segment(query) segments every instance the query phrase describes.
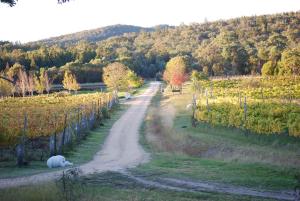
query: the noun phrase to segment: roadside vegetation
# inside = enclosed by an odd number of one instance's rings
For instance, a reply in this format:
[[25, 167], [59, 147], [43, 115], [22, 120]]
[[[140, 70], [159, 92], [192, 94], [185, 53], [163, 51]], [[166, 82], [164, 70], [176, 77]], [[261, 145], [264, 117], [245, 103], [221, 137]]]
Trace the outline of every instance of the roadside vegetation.
[[172, 177], [192, 180], [211, 181], [236, 185], [241, 186], [253, 187], [259, 189], [293, 189], [297, 184], [295, 176], [300, 173], [299, 168], [300, 162], [299, 158], [300, 150], [300, 142], [298, 138], [275, 135], [260, 135], [248, 133], [243, 130], [230, 127], [218, 126], [212, 125], [205, 122], [198, 122], [196, 127], [192, 126], [193, 119], [191, 109], [186, 109], [188, 104], [192, 103], [192, 98], [191, 84], [189, 83], [184, 85], [182, 95], [172, 93], [172, 89], [168, 89], [163, 93], [157, 94], [154, 98], [148, 112], [143, 129], [144, 135], [142, 142], [145, 146], [152, 154], [152, 158], [151, 162], [136, 169], [137, 172], [150, 172], [167, 177]]
[[109, 173], [97, 174], [87, 177], [82, 177], [74, 179], [65, 180], [65, 187], [64, 189], [62, 181], [46, 183], [39, 185], [28, 186], [6, 189], [0, 189], [1, 199], [8, 201], [17, 201], [21, 196], [23, 201], [38, 201], [42, 200], [46, 201], [63, 200], [67, 201], [86, 200], [116, 201], [118, 200], [122, 201], [143, 200], [158, 200], [187, 201], [206, 200], [233, 201], [237, 200], [246, 201], [257, 201], [272, 200], [270, 199], [255, 198], [247, 196], [238, 196], [225, 194], [202, 192], [181, 192], [169, 190], [164, 190], [142, 185], [134, 181], [129, 179], [125, 176], [118, 173], [108, 172]]

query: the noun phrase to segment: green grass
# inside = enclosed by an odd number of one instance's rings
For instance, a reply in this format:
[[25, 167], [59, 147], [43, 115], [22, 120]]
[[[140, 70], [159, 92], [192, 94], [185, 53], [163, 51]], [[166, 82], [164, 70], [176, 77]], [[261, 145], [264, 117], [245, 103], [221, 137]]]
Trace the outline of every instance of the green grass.
[[[169, 95], [164, 97], [159, 94], [154, 97], [150, 107], [144, 124], [141, 130], [143, 134], [141, 141], [145, 148], [152, 153], [152, 159], [150, 163], [141, 166], [134, 170], [138, 172], [151, 172], [161, 174], [165, 176], [172, 177], [218, 182], [250, 187], [268, 189], [293, 189], [296, 184], [295, 175], [300, 174], [299, 165], [300, 143], [299, 139], [283, 136], [262, 136], [250, 133], [246, 134], [242, 130], [220, 127], [214, 128], [206, 124], [199, 124], [196, 129], [191, 126], [191, 112], [184, 109], [191, 99], [191, 93], [187, 92], [182, 95]], [[157, 114], [162, 110], [162, 106], [171, 105], [177, 110], [173, 121], [173, 125], [171, 129], [161, 125], [161, 120]], [[156, 131], [161, 132], [159, 143], [148, 141], [147, 136], [153, 125], [160, 128]], [[160, 143], [166, 143], [161, 146], [157, 146]]]
[[[79, 182], [66, 186], [72, 190], [70, 190], [71, 200], [90, 200], [113, 201], [137, 201], [141, 200], [166, 201], [185, 201], [208, 200], [223, 200], [227, 201], [240, 200], [244, 201], [249, 200], [268, 200], [266, 199], [261, 199], [245, 196], [239, 196], [224, 194], [200, 192], [199, 193], [183, 192], [178, 192], [167, 190], [161, 190], [144, 186], [142, 186], [115, 173], [104, 173], [106, 174], [94, 175], [93, 176], [101, 179], [97, 180]], [[37, 185], [14, 188], [0, 190], [1, 200], [10, 201], [16, 201], [21, 199], [24, 201], [47, 201], [66, 200], [62, 190], [60, 188], [62, 183], [49, 182], [51, 183], [45, 183], [41, 185]]]
[[[107, 119], [103, 121], [104, 126], [100, 126], [88, 132], [87, 137], [83, 140], [77, 145], [75, 145], [70, 149], [63, 154], [68, 160], [72, 162], [76, 165], [79, 165], [85, 162], [92, 160], [94, 155], [101, 147], [110, 129], [115, 121], [122, 115], [125, 110], [127, 106], [121, 105], [113, 109], [111, 114], [111, 118]], [[19, 168], [13, 160], [8, 162], [0, 162], [0, 178], [14, 177], [31, 175], [43, 172], [55, 171], [60, 168], [53, 169], [49, 169], [46, 164], [46, 161], [34, 161], [30, 162], [30, 165]]]
[[157, 153], [152, 156], [152, 161], [148, 164], [141, 166], [134, 171], [137, 173], [154, 173], [163, 177], [170, 177], [195, 180], [207, 181], [211, 181], [219, 183], [225, 183], [240, 186], [250, 187], [275, 190], [278, 189], [293, 189], [297, 183], [293, 176], [298, 172], [297, 170], [291, 171], [261, 164], [249, 163], [225, 162], [220, 160], [206, 159], [185, 155], [165, 153]]
[[[139, 95], [143, 93], [149, 86], [149, 82], [145, 82], [142, 86], [136, 89], [134, 89], [131, 91], [131, 95]], [[118, 98], [125, 98], [126, 91], [121, 91], [119, 92], [118, 93]]]

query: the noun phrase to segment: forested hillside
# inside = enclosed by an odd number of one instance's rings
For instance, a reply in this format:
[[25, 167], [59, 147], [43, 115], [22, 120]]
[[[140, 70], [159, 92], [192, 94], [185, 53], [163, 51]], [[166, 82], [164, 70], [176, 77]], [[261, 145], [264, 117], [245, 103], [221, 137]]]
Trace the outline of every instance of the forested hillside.
[[156, 29], [154, 28], [145, 28], [137, 26], [127, 25], [111, 25], [113, 26], [108, 26], [90, 30], [87, 30], [75, 33], [64, 35], [59, 36], [34, 42], [28, 43], [31, 44], [39, 44], [39, 43], [47, 45], [59, 44], [62, 45], [71, 45], [76, 43], [82, 40], [85, 40], [89, 42], [97, 42], [115, 36], [120, 36], [126, 33], [137, 33], [142, 31], [149, 32], [153, 31]]
[[[263, 74], [267, 75], [286, 74], [300, 74], [300, 55], [300, 12], [292, 12], [279, 14], [236, 18], [224, 21], [207, 22], [201, 24], [181, 25], [177, 27], [158, 26], [153, 32], [142, 31], [137, 33], [128, 33], [124, 35], [101, 40], [114, 34], [107, 34], [106, 29], [102, 29], [77, 33], [57, 38], [45, 40], [39, 43], [19, 44], [14, 44], [7, 42], [0, 43], [0, 70], [8, 69], [20, 64], [27, 70], [36, 71], [42, 67], [49, 69], [53, 75], [62, 75], [63, 70], [69, 69], [77, 75], [79, 82], [90, 82], [101, 81], [102, 67], [112, 62], [117, 61], [123, 63], [143, 77], [153, 77], [163, 70], [167, 61], [174, 56], [180, 55], [186, 58], [189, 68], [198, 69], [209, 75]], [[129, 25], [130, 32], [139, 31], [140, 28], [136, 27], [131, 30]], [[127, 30], [126, 29], [116, 29], [115, 34]], [[61, 79], [57, 76], [56, 83]]]

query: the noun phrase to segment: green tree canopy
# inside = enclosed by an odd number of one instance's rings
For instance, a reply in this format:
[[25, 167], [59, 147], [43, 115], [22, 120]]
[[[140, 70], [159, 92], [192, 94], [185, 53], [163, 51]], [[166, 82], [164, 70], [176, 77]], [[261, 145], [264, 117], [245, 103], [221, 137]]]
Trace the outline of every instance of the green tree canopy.
[[[1, 0], [0, 2], [3, 3], [5, 3], [12, 7], [16, 5], [14, 4], [16, 4], [18, 0]], [[57, 0], [57, 2], [61, 4], [62, 3], [68, 2], [70, 0]]]
[[103, 68], [103, 80], [104, 82], [107, 86], [109, 88], [112, 90], [117, 91], [123, 90], [128, 88], [128, 67], [123, 64], [118, 62], [113, 62], [115, 63], [112, 63]]
[[283, 50], [281, 62], [282, 62], [282, 68], [284, 69], [279, 69], [280, 73], [281, 74], [290, 75], [294, 74], [296, 75], [300, 75], [300, 46], [297, 47], [292, 49], [288, 49], [284, 51]]

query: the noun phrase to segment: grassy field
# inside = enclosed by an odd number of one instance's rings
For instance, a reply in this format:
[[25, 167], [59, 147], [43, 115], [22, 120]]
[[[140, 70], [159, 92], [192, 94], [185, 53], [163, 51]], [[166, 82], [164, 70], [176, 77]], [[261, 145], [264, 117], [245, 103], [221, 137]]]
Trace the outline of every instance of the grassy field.
[[196, 129], [191, 126], [191, 111], [186, 109], [186, 105], [191, 102], [191, 93], [188, 86], [184, 86], [184, 92], [182, 95], [165, 92], [164, 95], [160, 94], [156, 95], [153, 100], [148, 112], [143, 129], [144, 135], [141, 141], [152, 154], [152, 158], [151, 162], [136, 169], [137, 172], [151, 172], [173, 177], [218, 182], [257, 188], [268, 189], [293, 189], [296, 184], [295, 175], [300, 174], [300, 139], [284, 136], [266, 136], [251, 134], [245, 134], [242, 130], [222, 127], [213, 128], [206, 124], [198, 124]]
[[157, 189], [139, 185], [132, 181], [117, 173], [106, 173], [104, 174], [93, 175], [92, 179], [91, 178], [80, 178], [81, 181], [75, 184], [67, 183], [66, 187], [67, 191], [63, 191], [62, 184], [61, 182], [53, 182], [40, 185], [29, 186], [14, 188], [0, 190], [1, 200], [10, 201], [18, 201], [21, 197], [23, 201], [45, 201], [68, 200], [77, 201], [75, 200], [86, 201], [98, 200], [105, 201], [138, 201], [142, 200], [153, 201], [188, 201], [211, 200], [230, 201], [239, 200], [243, 201], [268, 200], [266, 199], [256, 199], [252, 197], [244, 196], [237, 196], [225, 194], [212, 193], [200, 192], [202, 193], [180, 192]]

